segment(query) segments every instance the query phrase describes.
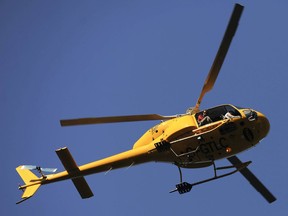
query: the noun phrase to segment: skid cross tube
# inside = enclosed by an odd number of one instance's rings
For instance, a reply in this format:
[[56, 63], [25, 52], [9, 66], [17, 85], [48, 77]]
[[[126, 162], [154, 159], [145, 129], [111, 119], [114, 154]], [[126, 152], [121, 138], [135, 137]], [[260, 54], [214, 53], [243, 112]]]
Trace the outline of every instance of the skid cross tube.
[[[181, 194], [186, 193], [190, 191], [192, 188], [194, 186], [202, 184], [208, 182], [225, 177], [233, 174], [247, 167], [251, 162], [252, 161], [247, 161], [249, 162], [245, 162], [236, 166], [222, 167], [216, 168], [215, 163], [213, 163], [214, 173], [214, 177], [210, 178], [200, 181], [196, 182], [191, 184], [186, 182], [182, 182], [182, 172], [180, 171], [180, 167], [177, 168], [179, 168], [180, 176], [180, 180], [181, 180], [180, 184], [177, 184], [175, 189], [169, 192], [172, 193], [178, 191], [180, 195]], [[232, 167], [236, 169], [232, 171], [221, 175], [217, 175], [217, 170], [221, 169], [225, 169], [232, 168]]]

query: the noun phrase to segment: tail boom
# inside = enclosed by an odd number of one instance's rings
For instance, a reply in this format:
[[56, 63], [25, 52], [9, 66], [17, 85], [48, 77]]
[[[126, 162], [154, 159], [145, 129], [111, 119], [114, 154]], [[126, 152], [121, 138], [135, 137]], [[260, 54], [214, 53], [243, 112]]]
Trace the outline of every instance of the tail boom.
[[19, 187], [19, 189], [24, 191], [22, 198], [23, 199], [16, 203], [18, 204], [30, 198], [34, 195], [41, 185], [44, 185], [61, 181], [70, 179], [73, 183], [80, 195], [82, 199], [93, 197], [93, 193], [85, 179], [84, 176], [97, 173], [104, 172], [120, 168], [129, 167], [133, 165], [144, 163], [148, 162], [153, 161], [153, 155], [154, 155], [151, 151], [156, 147], [152, 146], [144, 146], [136, 149], [132, 149], [115, 155], [80, 166], [77, 165], [74, 159], [69, 151], [67, 147], [61, 148], [56, 150], [56, 152], [65, 169], [64, 171], [49, 175], [41, 174], [41, 177], [37, 177], [34, 173], [27, 169], [28, 166], [23, 165], [16, 168], [16, 170], [19, 174], [25, 183], [25, 184]]

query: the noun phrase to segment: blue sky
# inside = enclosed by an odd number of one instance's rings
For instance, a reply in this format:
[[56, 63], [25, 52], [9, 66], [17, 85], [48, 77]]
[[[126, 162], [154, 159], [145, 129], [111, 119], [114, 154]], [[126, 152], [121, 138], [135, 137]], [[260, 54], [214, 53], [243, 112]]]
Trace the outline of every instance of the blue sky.
[[[15, 206], [21, 195], [17, 188], [21, 180], [15, 170], [18, 165], [27, 164], [64, 169], [55, 152], [58, 148], [67, 146], [79, 165], [130, 149], [138, 138], [157, 122], [144, 122], [60, 128], [59, 119], [83, 117], [153, 113], [167, 115], [184, 113], [187, 107], [195, 105], [205, 79], [215, 56], [234, 6], [235, 1], [172, 1], [168, 0], [126, 1], [46, 1], [26, 0], [22, 1], [2, 0], [0, 4], [0, 92], [1, 108], [0, 117], [1, 143], [0, 160], [2, 193], [0, 213], [12, 215], [34, 214], [49, 215], [77, 215], [81, 214], [110, 215], [204, 215], [287, 215], [288, 208], [286, 152], [287, 118], [285, 112], [287, 106], [288, 28], [287, 1], [239, 1], [245, 8], [237, 31], [213, 91], [208, 93], [203, 100], [202, 109], [226, 103], [253, 108], [264, 113], [270, 119], [271, 127], [269, 135], [256, 147], [239, 155], [240, 159], [254, 161], [249, 167], [278, 198], [271, 206], [238, 174], [210, 183], [193, 188], [191, 192], [182, 196], [168, 193], [179, 180], [177, 168], [169, 164], [151, 163], [102, 174], [92, 175], [86, 178], [95, 195], [92, 199], [82, 200], [71, 182], [66, 181], [41, 187], [34, 197], [21, 205]], [[214, 174], [211, 167], [199, 170], [184, 170], [184, 178], [189, 182], [209, 177]], [[224, 159], [219, 165], [228, 164]]]

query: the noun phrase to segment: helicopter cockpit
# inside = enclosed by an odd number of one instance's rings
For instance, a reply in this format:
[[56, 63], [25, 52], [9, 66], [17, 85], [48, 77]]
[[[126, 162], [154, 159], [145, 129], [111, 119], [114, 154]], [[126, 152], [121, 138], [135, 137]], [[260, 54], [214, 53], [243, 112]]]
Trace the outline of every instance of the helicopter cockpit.
[[224, 119], [239, 118], [241, 117], [241, 115], [239, 111], [234, 107], [231, 105], [222, 105], [216, 107], [201, 111], [201, 112], [196, 113], [195, 117], [197, 121], [199, 126], [202, 126], [206, 124], [219, 121]]

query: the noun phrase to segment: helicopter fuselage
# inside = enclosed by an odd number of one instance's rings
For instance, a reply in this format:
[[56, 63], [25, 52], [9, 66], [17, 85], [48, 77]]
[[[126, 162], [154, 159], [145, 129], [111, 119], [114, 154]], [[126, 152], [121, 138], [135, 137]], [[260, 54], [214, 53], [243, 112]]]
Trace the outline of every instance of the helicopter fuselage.
[[[183, 167], [188, 168], [196, 168], [211, 165], [213, 161], [229, 157], [252, 147], [256, 145], [262, 139], [266, 136], [269, 131], [269, 122], [265, 116], [261, 113], [250, 109], [238, 109], [231, 105], [223, 105], [205, 110], [211, 117], [211, 122], [200, 126], [197, 117], [202, 113], [200, 112], [192, 115], [188, 114], [166, 121], [160, 123], [149, 130], [135, 143], [133, 150], [142, 146], [151, 145], [150, 154], [157, 152], [154, 161], [171, 162]], [[229, 118], [224, 116], [227, 112], [235, 114]], [[165, 150], [165, 142], [170, 144], [165, 152], [162, 148], [163, 145]]]
[[[237, 158], [237, 154], [254, 146], [258, 143], [268, 134], [270, 126], [266, 117], [261, 113], [251, 109], [246, 109], [229, 105], [222, 105], [206, 110], [200, 111], [200, 105], [206, 93], [212, 90], [237, 28], [244, 7], [236, 3], [216, 56], [205, 81], [201, 92], [194, 108], [182, 115], [164, 116], [155, 114], [96, 117], [88, 118], [66, 119], [60, 121], [61, 126], [68, 126], [109, 123], [138, 121], [161, 120], [161, 122], [150, 129], [135, 143], [132, 149], [109, 157], [79, 166], [75, 162], [67, 147], [55, 150], [65, 169], [66, 170], [55, 174], [45, 175], [43, 172], [57, 169], [43, 169], [39, 166], [27, 165], [18, 166], [16, 170], [25, 183], [17, 189], [23, 190], [22, 199], [16, 204], [18, 204], [32, 197], [41, 185], [47, 184], [68, 179], [71, 179], [82, 198], [88, 198], [93, 196], [93, 193], [85, 179], [84, 176], [101, 172], [107, 172], [119, 168], [128, 167], [139, 164], [153, 161], [158, 162], [165, 162], [174, 164], [179, 167], [180, 178], [180, 182], [172, 192], [178, 191], [180, 194], [189, 192], [193, 186], [201, 184], [227, 176], [239, 171], [264, 198], [270, 203], [274, 202], [276, 199], [273, 195], [253, 174], [247, 167], [252, 161], [242, 163], [240, 159]], [[214, 168], [214, 177], [190, 184], [182, 181], [182, 175], [181, 168], [197, 168], [210, 166], [212, 164]], [[233, 166], [216, 167], [215, 161], [226, 157]], [[234, 168], [235, 170], [221, 175], [217, 175], [217, 169], [229, 169]], [[31, 170], [36, 170], [41, 174], [41, 177], [36, 176]]]
[[[232, 156], [248, 149], [254, 146], [268, 134], [270, 125], [268, 120], [262, 113], [249, 109], [239, 109], [231, 105], [223, 105], [206, 110], [211, 117], [212, 122], [201, 126], [197, 121], [197, 116], [202, 113], [180, 115], [176, 118], [161, 122], [150, 129], [135, 143], [132, 149], [109, 157], [80, 166], [78, 171], [70, 174], [66, 171], [51, 175], [47, 175], [46, 179], [41, 184], [45, 184], [86, 175], [102, 172], [106, 172], [116, 169], [135, 165], [148, 162], [163, 162], [172, 163], [180, 167], [187, 168], [198, 168], [212, 165], [214, 161]], [[233, 112], [234, 118], [225, 118], [225, 112]], [[61, 151], [65, 152], [66, 148], [56, 150], [61, 160]]]

